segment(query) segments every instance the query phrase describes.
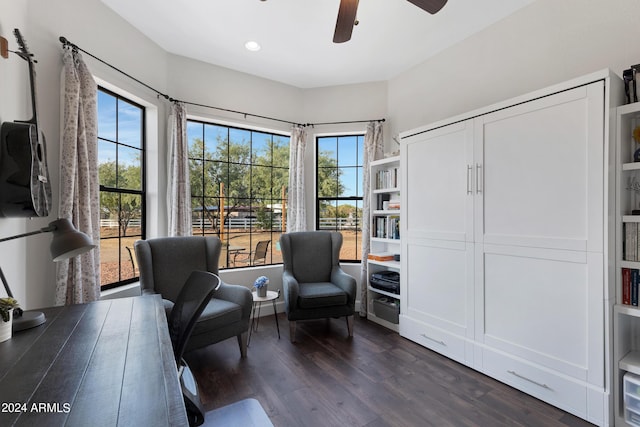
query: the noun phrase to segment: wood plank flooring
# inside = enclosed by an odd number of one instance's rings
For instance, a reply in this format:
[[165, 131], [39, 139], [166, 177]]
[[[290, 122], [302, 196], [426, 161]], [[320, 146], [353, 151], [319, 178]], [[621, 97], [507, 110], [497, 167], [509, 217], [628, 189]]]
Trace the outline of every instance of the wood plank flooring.
[[186, 358], [197, 378], [205, 408], [210, 410], [247, 398], [255, 398], [260, 402], [275, 426], [309, 427], [346, 426], [384, 427], [461, 426], [593, 426], [587, 422], [481, 374], [414, 343], [376, 324], [356, 316], [353, 339], [348, 339], [345, 319], [298, 322], [297, 341], [294, 345], [289, 341], [287, 320], [282, 312], [279, 316], [281, 337], [278, 341], [274, 315], [261, 318], [258, 331], [252, 334], [247, 359], [241, 359], [237, 341], [232, 339], [189, 353]]

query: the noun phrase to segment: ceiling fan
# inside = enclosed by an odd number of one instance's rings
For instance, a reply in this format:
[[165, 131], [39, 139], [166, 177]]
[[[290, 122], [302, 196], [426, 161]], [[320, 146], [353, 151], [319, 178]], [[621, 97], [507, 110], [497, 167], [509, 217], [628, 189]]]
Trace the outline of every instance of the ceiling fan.
[[[353, 28], [353, 26], [357, 24], [356, 16], [359, 0], [341, 0], [339, 8], [335, 31], [333, 41], [335, 43], [342, 43], [351, 39]], [[431, 14], [435, 14], [446, 4], [448, 0], [406, 0]]]

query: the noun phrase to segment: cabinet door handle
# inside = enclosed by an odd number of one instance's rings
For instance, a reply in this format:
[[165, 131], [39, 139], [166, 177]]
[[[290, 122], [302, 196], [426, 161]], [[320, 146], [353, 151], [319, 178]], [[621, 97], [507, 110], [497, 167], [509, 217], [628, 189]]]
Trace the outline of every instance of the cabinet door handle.
[[482, 165], [478, 163], [476, 165], [476, 191], [478, 194], [482, 193], [483, 188], [482, 177]]
[[472, 194], [472, 170], [473, 166], [471, 165], [467, 165], [467, 194]]
[[517, 372], [510, 370], [506, 371], [510, 374], [515, 376], [521, 379], [529, 382], [533, 384], [548, 390], [554, 390], [546, 384], [542, 383], [536, 381], [519, 374]]
[[446, 343], [440, 340], [437, 340], [433, 338], [428, 336], [425, 334], [421, 334], [421, 336], [431, 341], [441, 345], [444, 346], [446, 346]]

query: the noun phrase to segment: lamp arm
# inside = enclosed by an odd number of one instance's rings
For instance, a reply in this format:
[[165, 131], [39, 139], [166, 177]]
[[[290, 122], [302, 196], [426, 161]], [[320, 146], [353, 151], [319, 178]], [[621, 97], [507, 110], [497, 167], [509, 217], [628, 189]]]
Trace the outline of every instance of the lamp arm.
[[48, 232], [56, 230], [56, 226], [48, 226], [38, 230], [34, 231], [9, 237], [3, 238], [0, 239], [0, 243], [3, 242], [11, 240], [29, 236], [42, 233]]
[[[10, 289], [3, 272], [0, 266], [0, 279], [2, 282], [4, 286], [6, 292], [9, 297], [15, 299]], [[18, 307], [14, 309], [14, 317], [19, 319], [22, 315], [24, 311], [20, 308]]]
[[0, 266], [0, 279], [2, 282], [4, 286], [6, 292], [9, 297], [14, 298], [14, 297], [10, 289], [3, 272]]

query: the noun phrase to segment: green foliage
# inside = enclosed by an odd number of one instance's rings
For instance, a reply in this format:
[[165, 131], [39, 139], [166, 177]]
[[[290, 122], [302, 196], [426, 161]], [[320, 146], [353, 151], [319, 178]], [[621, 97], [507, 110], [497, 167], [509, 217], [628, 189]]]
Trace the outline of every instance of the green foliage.
[[337, 168], [337, 164], [334, 156], [330, 153], [321, 151], [318, 156], [318, 197], [335, 197], [344, 191], [344, 186], [340, 181], [340, 177], [341, 171]]
[[[129, 225], [132, 219], [140, 219], [142, 214], [141, 203], [141, 196], [133, 194], [122, 194], [106, 190], [100, 192], [100, 202], [101, 208], [107, 215], [111, 219], [117, 219], [120, 229], [121, 235], [125, 236]], [[99, 177], [100, 185], [109, 188], [140, 190], [142, 186], [141, 166], [139, 161], [134, 164], [123, 164], [117, 165], [115, 161], [109, 161], [99, 164]]]
[[[220, 183], [224, 183], [225, 206], [228, 213], [233, 213], [243, 206], [258, 208], [257, 215], [262, 215], [261, 223], [266, 228], [274, 221], [264, 207], [276, 203], [280, 203], [282, 190], [288, 186], [289, 145], [286, 140], [276, 136], [266, 142], [263, 150], [251, 152], [251, 147], [248, 140], [231, 141], [218, 137], [213, 151], [206, 150], [204, 142], [198, 138], [192, 142], [189, 153], [190, 159], [190, 180], [192, 197], [203, 199], [206, 206], [220, 206]], [[205, 215], [213, 224], [216, 211], [204, 209]]]
[[9, 321], [10, 311], [12, 309], [19, 307], [18, 301], [13, 298], [10, 297], [0, 298], [0, 315], [5, 323]]

